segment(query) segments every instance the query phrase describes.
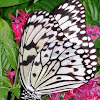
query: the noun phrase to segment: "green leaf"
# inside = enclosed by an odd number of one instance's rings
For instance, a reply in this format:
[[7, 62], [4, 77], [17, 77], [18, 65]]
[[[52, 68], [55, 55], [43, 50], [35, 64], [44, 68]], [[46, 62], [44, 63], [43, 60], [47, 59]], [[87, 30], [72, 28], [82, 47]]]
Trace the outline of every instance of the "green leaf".
[[17, 98], [18, 100], [20, 97], [20, 88], [14, 87], [11, 89], [10, 90]]
[[100, 76], [100, 69], [97, 73], [96, 71], [95, 78], [99, 76]]
[[0, 7], [5, 7], [17, 5], [25, 3], [30, 1], [32, 0], [5, 0], [7, 1], [3, 0], [0, 0]]
[[51, 12], [52, 10], [63, 2], [65, 1], [63, 0], [52, 0], [54, 1], [50, 0], [43, 0], [36, 2], [34, 5], [34, 11], [39, 10]]
[[2, 38], [1, 42], [6, 54], [6, 58], [7, 57], [9, 62], [14, 70], [17, 70], [17, 58], [15, 57], [18, 57], [17, 53], [18, 55], [17, 51], [18, 52], [16, 48], [17, 47], [16, 43], [12, 40], [6, 37], [7, 38]]
[[8, 93], [8, 88], [4, 87], [0, 87], [0, 100], [6, 100], [8, 99], [3, 99], [1, 98], [7, 97]]
[[13, 34], [11, 29], [7, 22], [1, 18], [0, 19], [0, 37], [7, 37], [13, 40]]
[[100, 48], [100, 36], [95, 42], [95, 46], [96, 48]]
[[34, 0], [34, 4], [35, 3], [40, 0]]
[[72, 99], [68, 99], [71, 100], [75, 100], [73, 97]]
[[79, 1], [84, 2], [86, 0], [81, 0]]
[[12, 87], [12, 86], [9, 79], [7, 77], [1, 76], [0, 77], [0, 81], [3, 85], [8, 87]]
[[97, 55], [100, 59], [100, 49], [97, 48]]
[[7, 69], [11, 70], [10, 65], [15, 71], [17, 69], [17, 65], [18, 53], [17, 45], [14, 40], [13, 37], [13, 33], [11, 29], [6, 21], [0, 18], [0, 55], [1, 53], [0, 58], [0, 70], [1, 68], [0, 72], [0, 76], [2, 76], [3, 75], [4, 77], [4, 67]]
[[10, 100], [15, 100], [15, 96], [13, 95], [12, 94]]
[[99, 4], [99, 0], [85, 0], [86, 14], [86, 19], [88, 24], [91, 24], [91, 26], [95, 26], [96, 25], [100, 27], [100, 14], [99, 10], [100, 8]]
[[0, 87], [4, 87], [4, 86], [0, 81]]
[[45, 96], [47, 97], [42, 98], [42, 100], [45, 100], [51, 97], [49, 96]]

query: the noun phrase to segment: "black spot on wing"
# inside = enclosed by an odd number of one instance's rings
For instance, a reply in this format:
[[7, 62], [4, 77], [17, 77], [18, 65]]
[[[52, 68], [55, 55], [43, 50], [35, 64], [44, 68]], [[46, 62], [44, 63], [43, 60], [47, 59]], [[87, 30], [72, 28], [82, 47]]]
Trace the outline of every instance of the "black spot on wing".
[[34, 60], [35, 56], [33, 54], [32, 56], [28, 56], [26, 61], [24, 61], [21, 63], [19, 64], [22, 65], [26, 66]]
[[36, 44], [33, 42], [30, 43], [30, 44], [26, 46], [25, 44], [23, 48], [28, 49], [26, 50], [30, 50], [32, 48], [36, 48]]
[[41, 62], [35, 62], [35, 66], [38, 66], [40, 63]]
[[61, 77], [57, 77], [57, 81], [59, 79], [61, 79]]
[[33, 77], [36, 77], [36, 73], [33, 73]]

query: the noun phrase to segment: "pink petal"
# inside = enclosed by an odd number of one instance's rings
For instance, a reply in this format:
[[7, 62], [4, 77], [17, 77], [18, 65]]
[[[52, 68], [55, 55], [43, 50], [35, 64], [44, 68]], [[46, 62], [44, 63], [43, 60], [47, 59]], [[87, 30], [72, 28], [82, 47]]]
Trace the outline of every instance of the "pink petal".
[[65, 100], [69, 100], [68, 96], [66, 94], [65, 99]]
[[59, 100], [59, 95], [60, 97], [61, 93], [53, 93], [53, 97], [52, 95], [51, 100]]
[[99, 33], [99, 29], [97, 25], [94, 27], [96, 31], [97, 32]]
[[95, 26], [92, 31], [93, 33], [94, 34], [99, 35], [100, 38], [100, 34], [98, 26]]
[[97, 59], [100, 60], [100, 58]]
[[15, 16], [11, 14], [8, 15], [14, 20], [16, 20]]
[[15, 22], [12, 22], [12, 25], [13, 29], [16, 29], [16, 25]]
[[16, 36], [20, 37], [21, 35], [20, 31], [19, 33], [18, 30], [13, 30], [16, 35]]
[[91, 28], [89, 24], [87, 26], [87, 31], [91, 31]]
[[13, 78], [10, 74], [8, 77], [13, 87]]
[[26, 16], [24, 10], [21, 10], [23, 16]]
[[95, 40], [96, 36], [91, 36], [91, 39], [94, 40]]
[[26, 21], [26, 19], [19, 18], [24, 24]]
[[96, 34], [96, 29], [94, 27], [92, 30], [93, 35], [94, 34]]
[[27, 20], [31, 14], [25, 14], [24, 10], [21, 10], [21, 12], [18, 11], [18, 12], [20, 15], [20, 16], [16, 18], [11, 14], [9, 16], [14, 20], [16, 21], [14, 22], [12, 22], [12, 24], [13, 30], [15, 34], [17, 37], [15, 37], [15, 39], [17, 42], [18, 44], [21, 40], [21, 39], [23, 32], [25, 24]]
[[9, 72], [5, 67], [6, 72], [8, 75], [7, 76], [9, 79], [13, 87], [13, 78], [16, 74], [16, 71]]
[[19, 31], [20, 29], [20, 28], [24, 25], [20, 24], [18, 27]]
[[22, 38], [20, 37], [15, 37], [14, 40], [20, 40]]
[[27, 20], [31, 15], [32, 14], [27, 14], [26, 16]]

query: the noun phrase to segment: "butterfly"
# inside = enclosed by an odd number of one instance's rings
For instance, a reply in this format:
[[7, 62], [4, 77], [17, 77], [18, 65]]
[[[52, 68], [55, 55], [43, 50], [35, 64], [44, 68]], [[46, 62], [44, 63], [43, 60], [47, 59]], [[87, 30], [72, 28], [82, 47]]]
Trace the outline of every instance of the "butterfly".
[[78, 0], [67, 0], [54, 10], [52, 14], [50, 14], [46, 11], [35, 11], [29, 18], [26, 23], [22, 37], [20, 46], [19, 51], [19, 57], [18, 62], [19, 68], [19, 72], [22, 85], [24, 87], [27, 92], [32, 94], [31, 96], [35, 99], [40, 99], [39, 95], [55, 93], [65, 91], [72, 90], [81, 86], [88, 82], [92, 77], [93, 79], [96, 69], [97, 61], [96, 50], [93, 42], [90, 37], [86, 35], [86, 25], [85, 20], [86, 18], [85, 9], [82, 3]]

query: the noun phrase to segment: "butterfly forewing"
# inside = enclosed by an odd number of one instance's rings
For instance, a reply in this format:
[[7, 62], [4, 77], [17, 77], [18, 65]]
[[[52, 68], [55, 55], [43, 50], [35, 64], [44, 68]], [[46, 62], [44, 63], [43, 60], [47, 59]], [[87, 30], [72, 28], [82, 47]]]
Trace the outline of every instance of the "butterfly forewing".
[[82, 42], [80, 38], [84, 36], [85, 34], [86, 36], [86, 31], [85, 16], [86, 18], [85, 13], [85, 9], [81, 2], [78, 0], [68, 0], [65, 2], [56, 9], [53, 13], [55, 17], [55, 18], [58, 22], [59, 23], [59, 27], [63, 30], [64, 34], [71, 42], [81, 44]]
[[[24, 33], [21, 40], [21, 45], [19, 51], [19, 61], [20, 75], [21, 73], [20, 77], [22, 78], [23, 84], [25, 84], [26, 87], [28, 87], [30, 82], [29, 78], [30, 72], [32, 65], [32, 64], [34, 61], [35, 56], [36, 56], [41, 49], [47, 44], [55, 40], [59, 37], [58, 34], [59, 34], [61, 29], [58, 26], [57, 20], [56, 22], [52, 15], [49, 15], [49, 13], [41, 11], [37, 11], [32, 15], [30, 16], [26, 24], [24, 31]], [[56, 29], [55, 28], [54, 26], [56, 26]], [[57, 28], [59, 31], [56, 30]]]

